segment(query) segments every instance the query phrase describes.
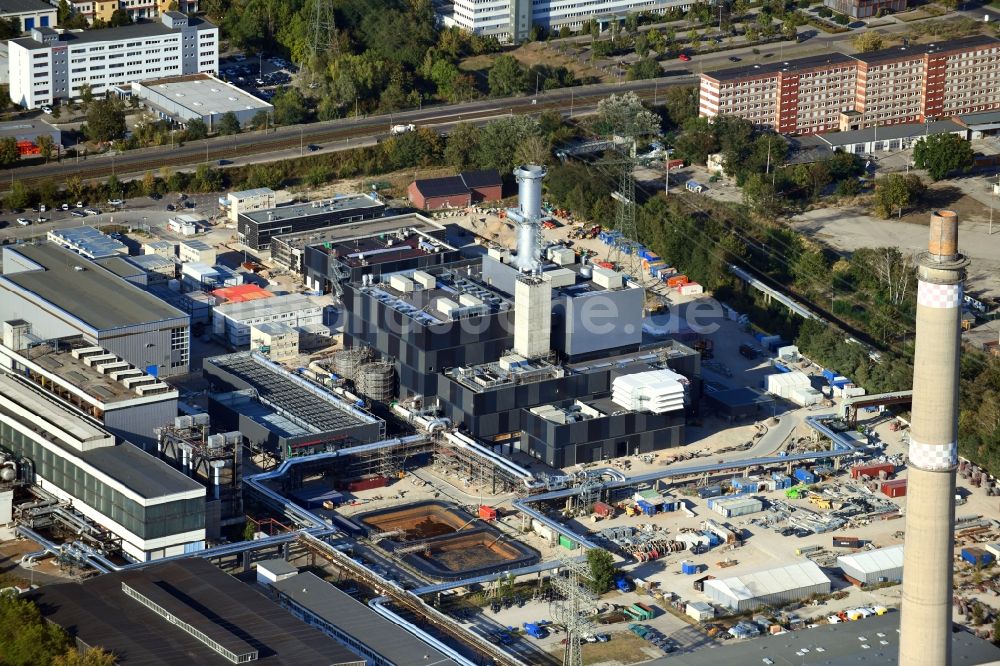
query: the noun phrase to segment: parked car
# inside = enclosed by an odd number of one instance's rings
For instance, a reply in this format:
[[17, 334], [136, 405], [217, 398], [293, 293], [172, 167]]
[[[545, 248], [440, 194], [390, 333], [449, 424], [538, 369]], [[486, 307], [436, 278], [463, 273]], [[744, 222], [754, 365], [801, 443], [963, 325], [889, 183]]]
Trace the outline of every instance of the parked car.
[[31, 220], [27, 218], [26, 218], [21, 217], [17, 218], [17, 223], [22, 226], [27, 226], [31, 225]]
[[122, 206], [125, 204], [124, 200], [116, 198], [114, 199], [109, 199], [107, 202], [108, 205], [115, 206]]
[[678, 57], [678, 59], [684, 62], [688, 62], [692, 59], [687, 55], [683, 53], [681, 53]]
[[732, 62], [740, 62], [741, 60], [741, 58], [736, 56], [730, 56], [728, 59]]
[[99, 215], [103, 212], [99, 209], [95, 208], [87, 208], [84, 212], [89, 215], [95, 216]]
[[71, 212], [70, 210], [70, 215], [74, 217], [86, 217], [86, 214], [80, 211], [76, 210], [72, 210]]
[[48, 105], [42, 105], [44, 106], [40, 107], [43, 113], [51, 115], [53, 111], [52, 107]]
[[168, 211], [175, 211], [176, 209], [175, 205], [173, 204], [167, 204], [166, 209]]

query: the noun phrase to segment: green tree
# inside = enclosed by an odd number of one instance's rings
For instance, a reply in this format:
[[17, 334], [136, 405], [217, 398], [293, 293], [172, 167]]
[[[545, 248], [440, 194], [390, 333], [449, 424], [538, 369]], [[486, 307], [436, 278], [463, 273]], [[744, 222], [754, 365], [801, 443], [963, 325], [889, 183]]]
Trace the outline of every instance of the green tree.
[[206, 123], [200, 118], [193, 118], [186, 123], [184, 134], [186, 141], [195, 141], [205, 139], [208, 134], [208, 129]]
[[55, 149], [55, 145], [54, 141], [50, 135], [45, 134], [37, 136], [36, 140], [36, 144], [40, 150], [40, 154], [46, 163], [49, 162], [53, 155]]
[[522, 164], [530, 164], [547, 165], [551, 160], [551, 149], [548, 143], [543, 137], [536, 134], [531, 134], [524, 139], [515, 151], [514, 158], [515, 163]]
[[923, 138], [916, 143], [913, 153], [915, 166], [926, 169], [933, 180], [937, 181], [945, 177], [948, 173], [959, 170], [968, 171], [972, 166], [974, 159], [974, 152], [971, 146], [971, 142], [955, 134], [938, 134]]
[[268, 112], [264, 110], [260, 110], [254, 114], [250, 122], [251, 127], [256, 130], [266, 129], [272, 124]]
[[653, 58], [643, 58], [629, 66], [626, 75], [626, 79], [630, 81], [649, 79], [658, 77], [662, 75], [662, 70], [658, 61]]
[[0, 661], [5, 666], [37, 666], [50, 663], [70, 647], [68, 638], [61, 628], [44, 620], [36, 605], [29, 601], [3, 594], [0, 598]]
[[255, 531], [255, 527], [253, 522], [248, 519], [246, 522], [243, 534], [243, 541], [251, 541], [254, 539]]
[[759, 172], [753, 172], [747, 179], [742, 188], [743, 201], [753, 212], [764, 217], [773, 218], [780, 210], [780, 200], [770, 178]]
[[602, 594], [610, 590], [614, 584], [616, 572], [613, 556], [605, 550], [598, 548], [589, 549], [586, 557], [589, 570], [589, 584], [593, 591], [598, 594]]
[[115, 9], [108, 22], [108, 27], [119, 27], [131, 25], [133, 22], [127, 10], [121, 9]]
[[12, 137], [5, 137], [0, 140], [0, 167], [7, 167], [15, 163], [19, 158], [19, 154], [16, 139]]
[[218, 133], [221, 135], [232, 135], [239, 134], [241, 130], [241, 126], [236, 114], [230, 111], [225, 113], [219, 120], [217, 126]]
[[59, 0], [57, 8], [57, 19], [58, 25], [63, 25], [72, 16], [73, 12], [72, 6], [70, 4], [67, 0]]
[[120, 100], [116, 98], [94, 100], [89, 106], [87, 113], [87, 136], [92, 140], [98, 142], [108, 142], [123, 138], [126, 132], [126, 126], [124, 109]]
[[514, 116], [500, 119], [485, 126], [480, 130], [476, 161], [480, 168], [494, 168], [503, 173], [509, 173], [516, 164], [515, 155], [518, 148], [529, 136], [538, 133], [538, 124], [528, 116]]
[[304, 99], [301, 92], [295, 88], [286, 88], [284, 91], [274, 97], [272, 101], [274, 108], [274, 120], [276, 124], [285, 125], [292, 125], [302, 123], [306, 118], [307, 113]]
[[501, 55], [495, 61], [488, 74], [488, 82], [491, 93], [498, 96], [510, 96], [524, 92], [526, 86], [524, 69], [514, 57], [509, 55]]
[[820, 196], [825, 187], [832, 182], [832, 177], [830, 169], [826, 162], [816, 162], [809, 164], [801, 164], [796, 166], [792, 173], [793, 180], [806, 194], [809, 199], [815, 199]]
[[896, 213], [901, 214], [902, 210], [919, 197], [924, 188], [919, 178], [913, 174], [906, 175], [898, 174], [891, 174], [876, 179], [873, 200], [873, 211], [878, 217], [887, 218]]
[[478, 168], [477, 157], [479, 142], [479, 128], [465, 122], [455, 125], [448, 137], [443, 156], [445, 163], [457, 171]]
[[698, 116], [698, 90], [691, 86], [675, 86], [667, 88], [664, 105], [669, 121], [676, 126], [681, 126], [690, 119]]
[[66, 182], [66, 193], [71, 201], [82, 201], [86, 190], [86, 187], [80, 177], [75, 175], [69, 177]]
[[319, 187], [330, 181], [330, 172], [329, 168], [323, 165], [315, 165], [309, 169], [304, 178], [305, 182], [312, 187]]
[[206, 164], [201, 164], [197, 167], [194, 179], [194, 186], [201, 192], [213, 192], [221, 190], [223, 185], [223, 174], [217, 169], [215, 169]]
[[884, 47], [884, 40], [882, 36], [878, 31], [866, 30], [855, 35], [851, 40], [852, 44], [856, 51], [863, 53], [878, 51]]
[[7, 206], [13, 209], [20, 209], [27, 208], [31, 203], [33, 192], [25, 185], [20, 181], [15, 181], [12, 185], [5, 200]]
[[152, 172], [153, 171], [146, 171], [140, 185], [140, 191], [145, 196], [149, 196], [156, 192], [156, 178]]
[[94, 99], [92, 87], [89, 83], [83, 83], [79, 89], [79, 96], [83, 109], [86, 110]]
[[50, 666], [115, 666], [118, 662], [113, 654], [105, 651], [99, 648], [91, 648], [82, 653], [72, 648], [60, 655], [55, 656]]

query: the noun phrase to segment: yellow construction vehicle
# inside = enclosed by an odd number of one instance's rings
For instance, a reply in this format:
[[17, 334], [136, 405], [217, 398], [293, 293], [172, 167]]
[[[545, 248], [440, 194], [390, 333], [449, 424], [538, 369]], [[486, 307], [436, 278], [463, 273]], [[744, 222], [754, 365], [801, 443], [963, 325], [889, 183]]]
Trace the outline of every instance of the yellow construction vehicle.
[[832, 505], [831, 501], [817, 494], [813, 493], [808, 496], [809, 501], [820, 509], [825, 510], [832, 509]]

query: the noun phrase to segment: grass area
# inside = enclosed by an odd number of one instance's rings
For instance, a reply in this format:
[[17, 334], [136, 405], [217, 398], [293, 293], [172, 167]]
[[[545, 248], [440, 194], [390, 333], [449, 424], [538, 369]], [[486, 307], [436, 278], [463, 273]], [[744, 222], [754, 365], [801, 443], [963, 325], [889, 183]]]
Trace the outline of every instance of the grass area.
[[[656, 656], [663, 656], [663, 653], [646, 641], [629, 632], [612, 634], [611, 640], [605, 643], [587, 643], [583, 645], [583, 663], [587, 666], [624, 666], [647, 661]], [[555, 656], [561, 658], [564, 649], [560, 646], [550, 652]]]
[[[515, 57], [522, 66], [526, 68], [541, 64], [553, 67], [564, 67], [573, 72], [576, 77], [581, 80], [588, 77], [602, 77], [602, 73], [594, 68], [581, 64], [578, 60], [562, 53], [551, 45], [543, 42], [530, 42], [506, 53]], [[484, 77], [499, 54], [484, 54], [467, 58], [458, 64], [460, 70], [474, 73]]]

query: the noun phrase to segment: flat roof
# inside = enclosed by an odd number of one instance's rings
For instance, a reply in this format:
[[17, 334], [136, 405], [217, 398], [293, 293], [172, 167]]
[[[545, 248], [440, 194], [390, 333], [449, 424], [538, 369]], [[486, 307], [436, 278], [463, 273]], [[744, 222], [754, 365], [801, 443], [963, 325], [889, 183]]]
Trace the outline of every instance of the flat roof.
[[386, 205], [365, 194], [348, 194], [306, 203], [299, 203], [271, 208], [240, 213], [240, 216], [259, 224], [271, 221], [307, 218], [339, 210], [355, 210], [382, 207]]
[[905, 123], [882, 126], [849, 131], [824, 133], [819, 135], [820, 139], [832, 147], [838, 147], [852, 144], [872, 142], [878, 140], [893, 140], [955, 132], [964, 132], [965, 128], [950, 120], [937, 120], [926, 123]]
[[311, 298], [302, 294], [284, 294], [282, 295], [274, 295], [268, 298], [258, 298], [251, 300], [235, 301], [222, 304], [215, 307], [215, 311], [224, 316], [237, 320], [269, 316], [316, 308], [323, 308], [320, 304]]
[[964, 125], [972, 127], [980, 125], [992, 125], [1000, 123], [1000, 111], [989, 111], [985, 112], [974, 113], [957, 116], [957, 121]]
[[785, 70], [789, 71], [809, 69], [828, 66], [856, 64], [856, 58], [837, 52], [829, 52], [819, 55], [792, 59], [785, 61], [776, 61], [760, 64], [747, 63], [739, 66], [705, 73], [704, 76], [720, 81], [737, 80], [780, 73]]
[[376, 613], [362, 603], [310, 572], [304, 572], [273, 583], [273, 587], [292, 601], [333, 625], [380, 655], [387, 661], [401, 666], [409, 664], [432, 664], [436, 666], [458, 666], [456, 662], [396, 624]]
[[116, 663], [126, 666], [187, 666], [193, 663], [208, 666], [229, 666], [232, 662], [171, 621], [125, 593], [122, 586], [127, 586], [154, 601], [174, 617], [227, 646], [244, 647], [248, 644], [259, 653], [253, 663], [268, 666], [357, 666], [362, 660], [337, 642], [283, 610], [252, 587], [223, 572], [203, 558], [187, 558], [179, 561], [147, 566], [141, 569], [107, 574], [81, 582], [47, 585], [31, 593], [28, 597], [37, 603], [45, 618], [65, 628], [76, 638], [89, 645], [99, 646], [115, 654]]
[[49, 240], [73, 247], [77, 247], [96, 258], [112, 256], [119, 254], [127, 254], [128, 250], [124, 244], [93, 227], [87, 226], [80, 226], [48, 231], [47, 236]]
[[13, 137], [16, 139], [33, 139], [38, 136], [44, 134], [55, 136], [61, 136], [61, 131], [56, 127], [38, 119], [22, 120], [0, 123], [0, 137]]
[[915, 44], [911, 43], [905, 46], [896, 46], [867, 53], [860, 53], [855, 56], [858, 60], [870, 64], [878, 64], [885, 61], [891, 61], [906, 58], [913, 58], [927, 54], [944, 53], [974, 49], [978, 47], [1000, 47], [1000, 39], [983, 35], [976, 35], [945, 41], [937, 41], [924, 44]]
[[133, 89], [146, 89], [167, 97], [171, 102], [199, 115], [220, 115], [229, 112], [237, 112], [251, 110], [266, 110], [274, 108], [271, 104], [215, 77], [207, 74], [194, 74], [132, 83]]
[[54, 6], [40, 0], [0, 0], [0, 15], [7, 15], [21, 13], [41, 11], [56, 11]]
[[233, 354], [204, 359], [204, 366], [213, 366], [238, 382], [237, 390], [253, 389], [261, 400], [278, 407], [320, 432], [333, 432], [347, 428], [376, 423], [381, 421], [367, 412], [345, 402], [336, 395], [318, 386], [302, 380], [280, 366], [252, 352], [240, 352]]
[[[111, 404], [141, 397], [134, 387], [129, 389], [121, 381], [114, 379], [108, 374], [103, 374], [97, 367], [86, 364], [83, 359], [74, 355], [74, 350], [92, 350], [96, 347], [78, 338], [67, 340], [54, 340], [34, 345], [22, 350], [11, 352], [36, 365], [59, 378], [102, 403]], [[177, 391], [171, 388], [155, 397], [177, 397]], [[145, 376], [145, 372], [119, 359], [118, 362], [131, 369], [139, 370]]]
[[158, 254], [147, 254], [127, 257], [127, 261], [134, 264], [142, 269], [146, 271], [153, 271], [162, 268], [175, 265], [175, 261]]
[[297, 329], [285, 322], [268, 322], [264, 323], [251, 325], [253, 328], [267, 335], [278, 335], [295, 333]]
[[[193, 250], [201, 251], [214, 249], [213, 246], [202, 240], [198, 239], [192, 239], [188, 240], [183, 240], [179, 241], [179, 244]], [[177, 217], [177, 219], [188, 217], [194, 217], [192, 216], [186, 216], [182, 215]], [[193, 219], [190, 221], [197, 221], [197, 219]], [[181, 221], [186, 221], [182, 219]]]
[[359, 237], [336, 243], [324, 243], [321, 251], [327, 254], [335, 253], [341, 262], [352, 268], [396, 261], [434, 254], [443, 251], [453, 251], [457, 249], [442, 240], [421, 232], [406, 228], [392, 232]]
[[101, 266], [118, 277], [125, 278], [140, 276], [144, 276], [145, 272], [142, 268], [129, 261], [127, 257], [121, 255], [104, 257], [93, 260], [95, 264]]
[[[36, 295], [40, 299], [98, 330], [104, 330], [139, 325], [146, 323], [185, 318], [186, 314], [131, 283], [104, 270], [96, 268], [92, 263], [68, 250], [51, 243], [10, 245], [4, 248], [4, 253], [14, 252], [39, 265], [42, 270], [29, 270], [0, 276], [0, 283], [9, 282]], [[85, 270], [75, 270], [79, 266]]]
[[[65, 31], [59, 34], [58, 46], [79, 44], [116, 41], [165, 35], [180, 34], [180, 29], [170, 28], [158, 20], [146, 22], [140, 22], [124, 26], [82, 31]], [[51, 46], [37, 41], [30, 37], [10, 40], [27, 49], [36, 49], [47, 48]], [[200, 31], [205, 30], [216, 29], [215, 25], [203, 19], [192, 17], [188, 19], [188, 25]]]
[[[648, 662], [646, 666], [717, 666], [721, 664], [763, 664], [767, 658], [775, 666], [857, 666], [861, 664], [898, 664], [900, 613], [891, 612], [881, 616], [873, 616], [853, 622], [846, 622], [751, 639], [731, 642], [722, 646], [685, 653], [679, 652]], [[973, 666], [999, 663], [1000, 649], [964, 630], [951, 632], [953, 663]]]
[[445, 231], [444, 227], [435, 221], [420, 214], [412, 213], [334, 225], [311, 230], [284, 234], [273, 238], [294, 248], [331, 243], [345, 242], [356, 238], [362, 238], [389, 233], [405, 228], [412, 228], [420, 232]]

